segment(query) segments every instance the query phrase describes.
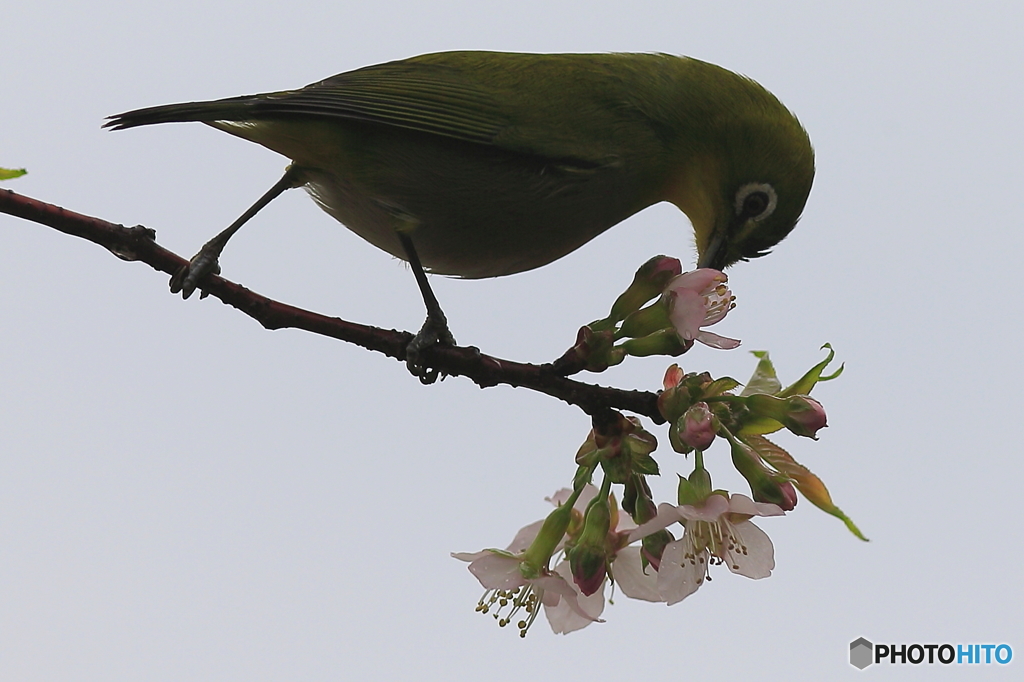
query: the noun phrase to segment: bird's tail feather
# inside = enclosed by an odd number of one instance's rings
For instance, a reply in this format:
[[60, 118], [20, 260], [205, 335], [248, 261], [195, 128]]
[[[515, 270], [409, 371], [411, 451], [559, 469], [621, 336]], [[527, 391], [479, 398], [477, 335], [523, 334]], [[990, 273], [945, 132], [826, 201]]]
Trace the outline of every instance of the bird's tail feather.
[[251, 96], [210, 101], [182, 103], [157, 106], [140, 109], [108, 117], [103, 127], [116, 130], [168, 122], [190, 122], [239, 121], [247, 120], [251, 114]]

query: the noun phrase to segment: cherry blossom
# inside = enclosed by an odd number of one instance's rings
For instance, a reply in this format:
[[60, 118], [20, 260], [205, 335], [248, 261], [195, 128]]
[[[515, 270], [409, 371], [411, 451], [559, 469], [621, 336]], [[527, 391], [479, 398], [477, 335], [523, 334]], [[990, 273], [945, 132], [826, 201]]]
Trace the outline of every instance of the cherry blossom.
[[684, 537], [667, 545], [662, 556], [657, 577], [657, 594], [670, 605], [681, 601], [696, 591], [708, 577], [708, 569], [711, 564], [724, 564], [733, 572], [754, 579], [768, 577], [774, 567], [773, 545], [767, 535], [749, 520], [752, 516], [777, 516], [785, 513], [775, 504], [757, 503], [742, 494], [725, 495], [711, 493], [701, 506], [660, 504], [655, 519], [637, 528], [630, 536], [631, 540], [661, 529], [677, 522], [685, 527]]
[[741, 345], [739, 340], [724, 337], [702, 329], [715, 324], [723, 319], [735, 304], [735, 298], [726, 285], [728, 278], [724, 273], [712, 269], [703, 268], [682, 274], [669, 281], [664, 293], [670, 300], [669, 317], [679, 336], [685, 341], [695, 340], [711, 347], [722, 349], [731, 349]]

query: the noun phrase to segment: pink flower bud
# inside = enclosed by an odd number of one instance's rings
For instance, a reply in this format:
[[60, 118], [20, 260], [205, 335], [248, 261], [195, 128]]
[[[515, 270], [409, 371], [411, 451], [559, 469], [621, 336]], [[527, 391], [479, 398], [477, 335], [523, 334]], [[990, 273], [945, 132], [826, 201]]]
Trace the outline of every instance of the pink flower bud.
[[678, 365], [673, 364], [668, 369], [663, 380], [664, 389], [658, 396], [657, 403], [660, 414], [669, 422], [673, 422], [679, 418], [690, 402], [690, 398], [685, 388], [681, 384], [686, 375]]
[[605, 551], [588, 545], [580, 545], [571, 549], [568, 554], [571, 576], [583, 595], [589, 596], [601, 589], [607, 574], [607, 557]]
[[663, 529], [646, 536], [642, 539], [641, 549], [642, 555], [651, 565], [656, 572], [659, 569], [662, 556], [667, 545], [675, 540], [674, 536], [668, 531]]
[[679, 437], [683, 442], [696, 450], [704, 451], [709, 448], [716, 436], [716, 431], [712, 414], [706, 402], [698, 402], [690, 407], [677, 423], [676, 427], [679, 432]]
[[648, 261], [645, 265], [648, 270], [648, 276], [656, 280], [664, 279], [667, 283], [667, 281], [682, 274], [682, 267], [680, 262], [677, 258], [665, 256], [657, 256]]
[[795, 434], [815, 438], [818, 431], [827, 426], [825, 410], [817, 400], [806, 395], [796, 395], [785, 399], [788, 410], [784, 422], [785, 426]]
[[682, 268], [678, 259], [665, 256], [655, 256], [640, 267], [636, 273], [633, 281], [627, 290], [620, 295], [613, 305], [607, 321], [615, 322], [622, 320], [639, 309], [649, 301], [661, 294], [667, 284], [681, 273]]
[[745, 398], [746, 404], [752, 415], [773, 419], [781, 424], [797, 435], [815, 438], [817, 431], [826, 426], [826, 416], [823, 406], [816, 400], [806, 395], [796, 395], [785, 398], [780, 398], [766, 394], [753, 394]]
[[663, 389], [668, 390], [674, 388], [680, 384], [685, 376], [685, 373], [679, 365], [673, 363], [667, 370], [663, 380]]
[[608, 554], [608, 535], [611, 528], [611, 506], [607, 498], [598, 498], [594, 500], [587, 509], [582, 533], [576, 542], [567, 552], [572, 577], [582, 594], [588, 596], [593, 594], [601, 588], [607, 574]]
[[796, 490], [790, 481], [782, 481], [779, 485], [782, 496], [782, 502], [778, 505], [785, 511], [790, 511], [794, 509], [797, 503], [798, 499]]

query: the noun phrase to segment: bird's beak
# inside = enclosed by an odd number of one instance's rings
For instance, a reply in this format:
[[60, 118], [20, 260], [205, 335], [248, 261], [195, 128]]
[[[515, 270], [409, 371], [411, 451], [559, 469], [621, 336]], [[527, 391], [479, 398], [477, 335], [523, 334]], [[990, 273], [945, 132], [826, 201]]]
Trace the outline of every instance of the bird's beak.
[[712, 235], [710, 242], [704, 251], [699, 256], [697, 264], [697, 268], [709, 268], [720, 270], [724, 269], [726, 252], [725, 246], [726, 242], [724, 232], [716, 230]]

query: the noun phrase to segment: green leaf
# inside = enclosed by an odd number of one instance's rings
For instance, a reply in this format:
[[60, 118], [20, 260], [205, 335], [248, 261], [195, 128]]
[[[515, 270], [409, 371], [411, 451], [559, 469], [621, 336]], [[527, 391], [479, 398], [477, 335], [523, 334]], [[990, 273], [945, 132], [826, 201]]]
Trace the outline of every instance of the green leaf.
[[9, 169], [0, 167], [0, 180], [6, 180], [15, 178], [20, 177], [27, 174], [27, 170], [23, 169]]
[[785, 427], [782, 423], [768, 417], [756, 417], [743, 422], [736, 434], [743, 437], [750, 435], [762, 435], [776, 432]]
[[827, 365], [833, 360], [835, 353], [830, 344], [826, 343], [821, 347], [829, 349], [828, 355], [826, 359], [814, 366], [807, 373], [791, 386], [778, 393], [779, 397], [789, 397], [795, 395], [809, 395], [816, 383], [831, 380], [840, 376], [846, 364], [841, 365], [832, 375], [822, 376], [822, 373]]
[[750, 351], [760, 360], [754, 372], [740, 396], [745, 396], [757, 393], [774, 394], [783, 388], [777, 377], [775, 369], [767, 351]]
[[741, 385], [738, 381], [730, 377], [722, 377], [707, 385], [703, 390], [702, 395], [705, 399], [721, 395]]
[[868, 540], [850, 518], [843, 513], [833, 502], [829, 493], [823, 482], [807, 468], [795, 461], [787, 451], [762, 436], [744, 436], [743, 441], [752, 448], [767, 462], [779, 472], [789, 477], [798, 490], [813, 504], [827, 513], [840, 519], [855, 536], [864, 541]]

